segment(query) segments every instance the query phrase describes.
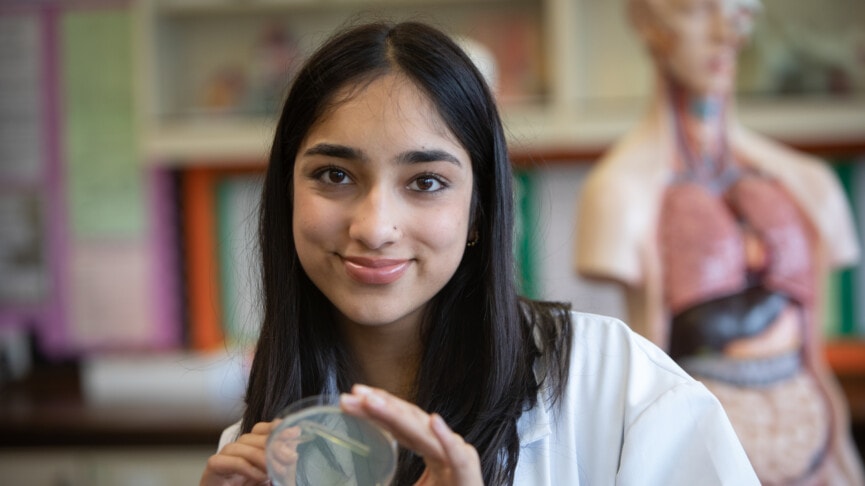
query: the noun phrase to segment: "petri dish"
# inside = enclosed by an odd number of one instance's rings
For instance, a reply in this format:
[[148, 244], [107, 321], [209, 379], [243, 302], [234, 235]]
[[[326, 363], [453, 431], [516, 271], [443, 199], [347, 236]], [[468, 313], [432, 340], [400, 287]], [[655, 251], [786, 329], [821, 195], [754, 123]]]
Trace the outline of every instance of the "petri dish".
[[340, 409], [338, 395], [317, 395], [302, 399], [286, 408], [280, 415], [281, 421], [268, 438], [266, 446], [266, 462], [269, 478], [274, 486], [341, 485], [364, 486], [382, 486], [389, 485], [393, 477], [397, 461], [397, 443], [390, 434], [370, 421], [345, 414]]

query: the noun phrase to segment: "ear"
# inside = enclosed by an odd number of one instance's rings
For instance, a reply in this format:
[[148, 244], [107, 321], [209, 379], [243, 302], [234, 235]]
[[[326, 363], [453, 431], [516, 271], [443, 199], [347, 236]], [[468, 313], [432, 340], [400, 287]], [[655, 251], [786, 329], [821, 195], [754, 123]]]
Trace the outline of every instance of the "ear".
[[477, 229], [472, 229], [469, 233], [466, 246], [469, 247], [473, 247], [476, 245], [479, 240], [479, 233]]

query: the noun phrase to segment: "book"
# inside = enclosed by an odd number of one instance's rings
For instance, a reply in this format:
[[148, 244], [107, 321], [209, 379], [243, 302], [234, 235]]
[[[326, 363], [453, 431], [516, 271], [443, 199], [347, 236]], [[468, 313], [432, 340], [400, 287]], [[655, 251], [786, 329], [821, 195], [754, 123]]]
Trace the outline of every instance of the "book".
[[219, 179], [216, 189], [217, 231], [217, 248], [219, 267], [222, 324], [228, 346], [243, 349], [252, 349], [257, 338], [262, 316], [260, 293], [260, 260], [257, 241], [259, 200], [263, 185], [260, 176], [252, 174], [240, 174]]
[[183, 171], [181, 178], [181, 208], [183, 235], [183, 258], [185, 271], [186, 299], [186, 307], [188, 327], [188, 347], [197, 350], [212, 350], [223, 346], [224, 340], [220, 301], [218, 260], [216, 242], [216, 212], [214, 191], [217, 178], [216, 169], [195, 167]]
[[[859, 313], [856, 295], [857, 291], [856, 284], [857, 274], [861, 272], [862, 260], [855, 266], [836, 269], [830, 274], [826, 301], [825, 305], [828, 319], [833, 319], [825, 324], [829, 327], [829, 332], [839, 337], [848, 337], [855, 336], [860, 328], [858, 315]], [[857, 227], [857, 233], [861, 234], [856, 210], [857, 198], [855, 187], [855, 177], [858, 167], [846, 160], [833, 161], [832, 166], [837, 176], [854, 215], [854, 221]]]

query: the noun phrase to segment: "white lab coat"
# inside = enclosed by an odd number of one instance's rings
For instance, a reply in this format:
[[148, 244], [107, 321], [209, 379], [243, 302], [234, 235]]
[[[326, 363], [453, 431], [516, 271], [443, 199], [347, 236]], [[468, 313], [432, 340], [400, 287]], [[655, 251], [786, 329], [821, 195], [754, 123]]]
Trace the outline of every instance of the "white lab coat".
[[521, 447], [514, 485], [655, 485], [662, 486], [760, 485], [758, 480], [719, 402], [703, 385], [690, 377], [661, 350], [618, 320], [596, 315], [572, 313], [574, 334], [568, 387], [562, 399], [552, 407], [538, 405], [520, 418], [518, 424]]
[[[519, 486], [566, 485], [616, 485], [665, 486], [760, 485], [758, 480], [719, 402], [704, 386], [687, 375], [660, 349], [614, 318], [573, 312], [573, 342], [568, 386], [563, 397], [551, 407], [544, 391], [538, 405], [524, 414], [517, 423], [521, 446], [514, 484]], [[239, 426], [238, 422], [223, 431], [219, 448], [237, 437]]]

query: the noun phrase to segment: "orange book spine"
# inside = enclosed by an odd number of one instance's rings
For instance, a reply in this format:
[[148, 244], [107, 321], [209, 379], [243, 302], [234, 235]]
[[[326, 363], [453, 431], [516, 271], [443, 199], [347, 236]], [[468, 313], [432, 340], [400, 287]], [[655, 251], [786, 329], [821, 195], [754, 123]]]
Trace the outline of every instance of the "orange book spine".
[[214, 187], [216, 175], [213, 171], [205, 168], [194, 168], [184, 172], [183, 181], [183, 210], [185, 231], [184, 250], [186, 255], [190, 346], [194, 349], [203, 350], [212, 350], [224, 345], [224, 333], [222, 327], [221, 306], [219, 300], [219, 275], [216, 242], [216, 213], [214, 198]]

